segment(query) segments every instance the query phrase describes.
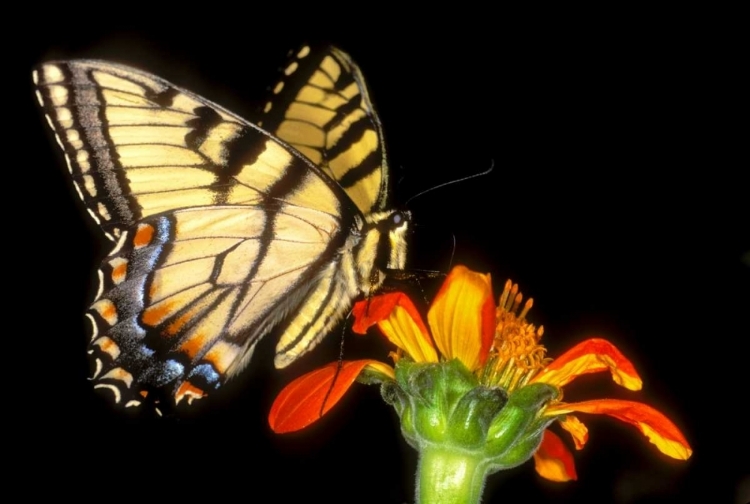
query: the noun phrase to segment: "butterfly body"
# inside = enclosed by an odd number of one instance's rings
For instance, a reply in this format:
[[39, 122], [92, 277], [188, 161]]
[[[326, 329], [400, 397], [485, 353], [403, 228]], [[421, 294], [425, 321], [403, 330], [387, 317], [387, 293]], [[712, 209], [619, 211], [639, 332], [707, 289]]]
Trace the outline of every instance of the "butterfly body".
[[406, 254], [405, 239], [410, 218], [409, 213], [386, 209], [387, 173], [381, 130], [358, 68], [346, 54], [332, 47], [317, 54], [304, 47], [284, 72], [287, 79], [274, 88], [274, 99], [266, 105], [263, 129], [201, 97], [150, 74], [128, 67], [101, 61], [81, 60], [45, 63], [33, 72], [38, 98], [65, 157], [73, 182], [90, 215], [114, 245], [98, 271], [100, 287], [87, 315], [93, 329], [89, 350], [94, 367], [95, 387], [111, 391], [116, 404], [137, 407], [152, 390], [165, 392], [177, 402], [198, 400], [246, 367], [259, 340], [275, 327], [282, 327], [274, 364], [283, 368], [314, 347], [343, 317], [356, 297], [377, 291], [389, 269], [404, 269]]

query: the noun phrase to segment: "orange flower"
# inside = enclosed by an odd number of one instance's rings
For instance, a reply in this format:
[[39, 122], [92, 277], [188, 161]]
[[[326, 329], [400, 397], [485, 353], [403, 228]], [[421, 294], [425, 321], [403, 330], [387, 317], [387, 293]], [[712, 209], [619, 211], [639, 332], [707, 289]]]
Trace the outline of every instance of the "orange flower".
[[[441, 353], [447, 359], [458, 358], [470, 369], [474, 370], [486, 359], [494, 332], [494, 311], [490, 276], [472, 272], [461, 265], [451, 272], [438, 293], [428, 315], [428, 320]], [[367, 359], [330, 364], [298, 378], [285, 387], [275, 401], [269, 414], [269, 422], [274, 432], [283, 433], [301, 429], [314, 422], [340, 399], [361, 373], [367, 374], [378, 382], [395, 379], [395, 370], [387, 364]], [[377, 324], [383, 333], [398, 349], [398, 353], [392, 355], [396, 362], [403, 354], [416, 363], [438, 363], [439, 359], [433, 340], [413, 302], [403, 293], [393, 292], [356, 303], [353, 309], [354, 320], [353, 329], [354, 333], [365, 334], [370, 326]]]
[[[538, 419], [558, 420], [563, 428], [571, 434], [577, 448], [581, 450], [588, 437], [586, 428], [572, 412], [605, 414], [634, 425], [662, 452], [674, 458], [685, 460], [693, 453], [685, 438], [672, 422], [653, 408], [638, 402], [608, 399], [565, 404], [562, 400], [562, 388], [580, 375], [608, 370], [616, 383], [631, 390], [640, 390], [642, 383], [632, 364], [608, 341], [596, 338], [580, 343], [553, 361], [546, 357], [546, 349], [538, 343], [544, 331], [525, 320], [533, 302], [530, 298], [519, 312], [523, 298], [517, 286], [508, 281], [496, 307], [493, 300], [490, 276], [472, 272], [461, 265], [451, 271], [432, 304], [427, 316], [429, 331], [411, 300], [402, 293], [390, 293], [357, 303], [354, 308], [354, 331], [363, 334], [372, 325], [377, 325], [383, 333], [399, 350], [392, 356], [396, 363], [403, 358], [415, 363], [434, 363], [458, 360], [475, 376], [477, 385], [492, 390], [502, 390], [509, 395], [525, 386], [540, 383], [554, 387], [557, 391], [556, 398], [544, 404], [538, 414]], [[275, 402], [268, 418], [275, 432], [286, 432], [304, 428], [330, 409], [356, 379], [368, 382], [395, 382], [396, 372], [391, 366], [371, 359], [333, 364], [299, 378], [284, 389]], [[534, 454], [535, 466], [540, 475], [551, 480], [564, 481], [576, 478], [572, 457], [559, 438], [546, 430]]]
[[[490, 276], [473, 272], [462, 266], [457, 266], [449, 275], [435, 299], [427, 317], [443, 358], [458, 358], [472, 371], [486, 360], [494, 331], [494, 311]], [[276, 399], [269, 415], [269, 422], [274, 432], [281, 433], [302, 429], [315, 421], [338, 401], [362, 372], [371, 372], [376, 379], [395, 379], [395, 371], [391, 366], [374, 360], [344, 361], [337, 373], [338, 363], [334, 363], [296, 379], [285, 388]], [[354, 320], [353, 329], [354, 333], [365, 334], [370, 326], [377, 324], [383, 333], [398, 349], [398, 353], [392, 355], [396, 362], [403, 354], [416, 363], [438, 363], [439, 359], [433, 340], [413, 302], [403, 293], [393, 292], [356, 303], [353, 309]]]
[[[675, 459], [686, 460], [693, 453], [689, 444], [677, 427], [661, 413], [646, 404], [630, 401], [603, 399], [574, 403], [561, 402], [563, 387], [581, 375], [609, 371], [614, 382], [630, 390], [640, 390], [642, 382], [633, 365], [613, 344], [603, 339], [593, 338], [581, 342], [553, 361], [546, 357], [546, 350], [539, 342], [544, 330], [526, 321], [526, 316], [533, 304], [533, 299], [528, 299], [520, 313], [518, 313], [523, 298], [517, 286], [507, 281], [497, 309], [497, 329], [489, 360], [485, 368], [484, 383], [499, 386], [510, 392], [527, 384], [545, 383], [559, 389], [558, 399], [551, 401], [541, 412], [542, 416], [558, 418], [562, 427], [571, 434], [577, 449], [582, 449], [588, 438], [587, 428], [578, 418], [567, 413], [575, 412], [605, 414], [635, 426], [662, 452]], [[539, 449], [534, 455], [536, 471], [542, 476], [553, 481], [566, 481], [577, 478], [572, 457], [555, 433], [546, 431]]]

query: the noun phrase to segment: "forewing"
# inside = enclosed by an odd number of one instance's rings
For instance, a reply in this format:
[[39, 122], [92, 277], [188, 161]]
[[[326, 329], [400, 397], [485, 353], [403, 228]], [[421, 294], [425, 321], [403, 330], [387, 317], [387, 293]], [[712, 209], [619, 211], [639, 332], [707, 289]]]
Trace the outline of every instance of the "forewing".
[[274, 86], [272, 98], [266, 103], [262, 120], [258, 123], [278, 137], [295, 147], [339, 183], [364, 215], [383, 210], [387, 204], [388, 174], [383, 137], [379, 119], [372, 105], [364, 79], [358, 67], [347, 54], [332, 46], [315, 52], [306, 45], [296, 53], [283, 71], [282, 79]]
[[111, 240], [116, 241], [120, 233], [146, 217], [181, 208], [227, 204], [250, 205], [264, 204], [283, 180], [290, 181], [280, 192], [287, 197], [296, 178], [310, 171], [316, 175], [311, 183], [329, 186], [335, 197], [304, 204], [336, 215], [341, 204], [350, 205], [343, 192], [315, 166], [266, 132], [207, 100], [153, 75], [128, 67], [100, 61], [79, 60], [41, 64], [33, 73], [38, 98], [64, 155], [74, 183], [90, 214]]

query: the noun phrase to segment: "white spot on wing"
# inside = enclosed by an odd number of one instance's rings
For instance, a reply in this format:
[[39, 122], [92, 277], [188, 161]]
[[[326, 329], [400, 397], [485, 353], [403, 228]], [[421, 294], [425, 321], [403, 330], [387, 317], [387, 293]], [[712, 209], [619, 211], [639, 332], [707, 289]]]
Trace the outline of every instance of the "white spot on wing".
[[43, 68], [44, 76], [43, 74], [45, 84], [54, 83], [60, 82], [64, 80], [64, 76], [59, 66], [53, 65], [45, 65]]
[[56, 141], [60, 147], [64, 152], [64, 147], [62, 142], [58, 134], [56, 133], [55, 132], [55, 137]]
[[93, 198], [97, 196], [97, 189], [93, 177], [89, 175], [85, 175], [82, 177], [84, 186], [88, 194]]
[[48, 91], [50, 100], [54, 106], [62, 106], [67, 104], [68, 100], [68, 91], [66, 87], [60, 85], [48, 86]]
[[97, 270], [98, 281], [98, 285], [97, 292], [95, 298], [95, 300], [99, 300], [103, 292], [104, 276], [102, 270], [98, 269], [100, 270]]
[[127, 240], [128, 232], [126, 231], [121, 235], [114, 248], [110, 253], [109, 255], [113, 255], [118, 253], [122, 248]]
[[[90, 321], [91, 325], [91, 328], [92, 332], [91, 341], [93, 341], [97, 338], [98, 334], [98, 328], [95, 320], [91, 314], [87, 313], [86, 312], [85, 317]], [[102, 294], [99, 292], [96, 299]]]
[[118, 404], [121, 400], [121, 395], [119, 389], [115, 386], [110, 384], [106, 384], [101, 383], [94, 385], [94, 389], [103, 388], [108, 389], [112, 391], [114, 396], [114, 402]]
[[67, 141], [76, 149], [83, 149], [83, 143], [80, 137], [78, 130], [74, 129], [70, 129], [66, 131]]
[[[64, 156], [66, 163], [68, 169], [71, 174], [73, 173], [73, 170], [72, 166], [71, 161], [66, 152]], [[75, 184], [76, 187], [80, 196], [83, 200], [83, 196], [79, 188], [78, 189], [78, 184]]]
[[98, 211], [101, 216], [106, 220], [111, 220], [111, 216], [109, 212], [102, 202], [99, 202], [97, 208]]
[[100, 373], [102, 369], [102, 363], [100, 359], [96, 357], [95, 362], [95, 369], [91, 377], [91, 379], [95, 379]]
[[129, 388], [131, 387], [133, 380], [133, 376], [122, 368], [118, 367], [112, 369], [107, 373], [100, 378], [103, 379], [110, 379], [122, 381]]
[[299, 65], [297, 62], [292, 62], [284, 71], [285, 75], [289, 76], [290, 75], [296, 71]]
[[61, 107], [56, 110], [56, 118], [60, 125], [62, 127], [67, 129], [73, 126], [73, 117], [71, 111], [66, 107]]
[[307, 56], [310, 52], [310, 48], [309, 46], [305, 46], [301, 48], [297, 55], [297, 58], [301, 59]]

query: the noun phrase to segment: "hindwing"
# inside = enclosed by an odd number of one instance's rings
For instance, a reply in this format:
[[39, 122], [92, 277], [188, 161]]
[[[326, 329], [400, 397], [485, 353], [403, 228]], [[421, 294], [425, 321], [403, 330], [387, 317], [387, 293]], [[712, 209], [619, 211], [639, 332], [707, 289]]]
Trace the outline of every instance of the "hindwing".
[[379, 287], [384, 265], [402, 267], [404, 246], [381, 261], [377, 256], [394, 242], [389, 227], [404, 227], [404, 219], [373, 213], [382, 210], [387, 196], [387, 169], [380, 126], [358, 68], [345, 53], [333, 48], [317, 53], [299, 50], [265, 111], [268, 132], [209, 101], [148, 73], [108, 62], [87, 60], [53, 62], [40, 65], [33, 73], [37, 96], [64, 156], [76, 188], [90, 215], [115, 244], [99, 270], [100, 288], [87, 315], [94, 327], [89, 352], [95, 367], [96, 387], [111, 390], [117, 403], [134, 407], [152, 390], [165, 391], [177, 402], [202, 397], [246, 366], [257, 340], [281, 322], [285, 328], [277, 349], [276, 366], [283, 367], [313, 347], [344, 314], [357, 294]]

